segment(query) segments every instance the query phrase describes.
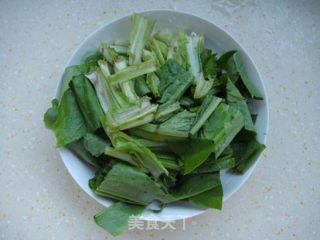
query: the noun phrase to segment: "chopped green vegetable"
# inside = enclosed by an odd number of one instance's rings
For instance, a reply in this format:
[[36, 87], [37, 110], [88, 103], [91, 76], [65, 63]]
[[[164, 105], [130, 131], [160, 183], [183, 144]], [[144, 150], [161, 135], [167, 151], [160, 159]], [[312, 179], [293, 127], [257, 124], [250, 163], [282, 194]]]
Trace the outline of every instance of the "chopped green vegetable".
[[223, 200], [223, 189], [220, 177], [220, 172], [243, 174], [255, 163], [265, 146], [257, 141], [257, 135], [255, 124], [256, 114], [250, 111], [249, 105], [253, 99], [262, 100], [262, 95], [248, 77], [241, 62], [241, 54], [234, 50], [220, 56], [212, 50], [204, 47], [205, 36], [193, 32], [189, 34], [181, 27], [177, 32], [161, 29], [152, 35], [155, 20], [148, 19], [138, 14], [133, 14], [131, 18], [131, 27], [129, 39], [123, 39], [100, 43], [99, 49], [89, 52], [84, 56], [81, 64], [67, 67], [63, 76], [61, 87], [58, 97], [52, 101], [52, 105], [44, 115], [44, 125], [53, 131], [56, 137], [58, 147], [66, 147], [96, 170], [96, 175], [88, 183], [92, 193], [118, 201], [94, 217], [95, 222], [104, 229], [116, 237], [128, 229], [128, 225], [133, 215], [139, 216], [147, 206], [150, 211], [159, 212], [168, 204], [179, 201], [187, 201], [199, 207], [221, 209]]
[[189, 201], [201, 207], [208, 208], [218, 209], [220, 210], [222, 209], [223, 197], [223, 190], [222, 185], [219, 185], [207, 191], [201, 193], [190, 198]]
[[128, 226], [129, 218], [133, 216], [137, 217], [142, 213], [145, 208], [146, 207], [136, 205], [126, 204], [128, 203], [116, 202], [118, 203], [114, 203], [111, 207], [105, 209], [101, 212], [95, 215], [94, 218], [95, 222], [104, 229], [106, 230], [114, 236], [117, 236], [124, 232], [128, 229]]
[[257, 142], [253, 137], [253, 139], [247, 142], [236, 143], [231, 145], [234, 152], [234, 157], [236, 161], [235, 171], [239, 173], [243, 173], [247, 171], [256, 161], [265, 147], [264, 145]]
[[83, 140], [84, 147], [91, 155], [97, 157], [103, 154], [107, 146], [110, 145], [108, 141], [105, 140], [98, 136], [91, 133], [89, 133], [84, 136], [84, 142]]
[[210, 155], [214, 150], [214, 142], [209, 140], [203, 139], [193, 139], [183, 142], [177, 142], [171, 143], [169, 147], [170, 147], [172, 151], [176, 153], [182, 160], [184, 164], [184, 174], [188, 174], [190, 173], [204, 162], [207, 160]]
[[101, 126], [100, 119], [103, 115], [103, 112], [96, 94], [91, 84], [84, 75], [80, 75], [73, 78], [71, 82], [71, 88], [74, 93], [79, 107], [85, 120], [88, 131], [93, 132]]
[[161, 97], [160, 103], [173, 103], [179, 100], [189, 87], [192, 83], [193, 79], [192, 75], [188, 72], [180, 65], [172, 60], [168, 60], [166, 64], [161, 67], [160, 72], [160, 81], [159, 90]]
[[242, 128], [244, 125], [244, 119], [240, 111], [223, 103], [220, 103], [216, 110], [213, 113], [204, 125], [202, 130], [200, 133], [201, 137], [205, 139], [212, 140], [214, 143], [214, 151], [216, 158], [220, 155], [223, 151], [231, 142], [236, 135]]
[[210, 116], [216, 108], [221, 101], [223, 99], [219, 98], [218, 98], [212, 95], [207, 95], [203, 101], [202, 104], [199, 109], [198, 109], [196, 118], [190, 131], [190, 132], [193, 136], [196, 132], [200, 131], [199, 130]]
[[57, 107], [56, 101], [53, 101], [53, 107], [46, 112], [44, 121], [55, 133], [57, 141], [57, 146], [61, 147], [73, 142], [81, 138], [86, 134], [87, 130], [86, 125], [76, 101], [76, 99], [72, 91], [69, 89], [64, 92], [64, 93]]

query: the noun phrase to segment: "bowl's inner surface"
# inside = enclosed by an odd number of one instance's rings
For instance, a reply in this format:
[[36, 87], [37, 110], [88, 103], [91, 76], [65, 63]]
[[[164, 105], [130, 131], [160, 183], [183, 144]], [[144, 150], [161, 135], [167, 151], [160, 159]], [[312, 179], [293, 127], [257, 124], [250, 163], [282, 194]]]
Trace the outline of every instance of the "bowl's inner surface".
[[[147, 17], [156, 19], [155, 30], [162, 29], [168, 29], [175, 32], [180, 26], [184, 27], [187, 32], [193, 31], [197, 33], [205, 35], [206, 47], [211, 49], [218, 53], [222, 53], [226, 51], [235, 49], [239, 51], [243, 65], [250, 79], [263, 95], [264, 99], [263, 101], [251, 103], [252, 111], [259, 114], [256, 123], [258, 138], [260, 142], [265, 143], [268, 120], [268, 112], [266, 95], [263, 84], [253, 63], [240, 45], [222, 30], [211, 23], [194, 16], [184, 13], [169, 11], [150, 11], [141, 14]], [[69, 61], [68, 65], [79, 64], [87, 52], [98, 49], [100, 41], [108, 42], [119, 39], [128, 39], [130, 30], [130, 16], [127, 16], [104, 26], [95, 32], [86, 39], [76, 51]], [[60, 151], [61, 156], [69, 172], [84, 191], [97, 200], [98, 202], [107, 207], [113, 202], [111, 200], [94, 195], [88, 185], [88, 180], [94, 176], [94, 170], [89, 167], [81, 161], [67, 149], [63, 148]], [[156, 214], [151, 211], [147, 210], [142, 214], [142, 219], [149, 220], [173, 220], [191, 217], [205, 211], [186, 203], [181, 202], [168, 205], [162, 212]], [[229, 173], [223, 172], [221, 176], [224, 192], [224, 200], [230, 197], [245, 181], [251, 174], [255, 166], [254, 164], [244, 175], [234, 175]], [[61, 82], [58, 89], [59, 93]]]

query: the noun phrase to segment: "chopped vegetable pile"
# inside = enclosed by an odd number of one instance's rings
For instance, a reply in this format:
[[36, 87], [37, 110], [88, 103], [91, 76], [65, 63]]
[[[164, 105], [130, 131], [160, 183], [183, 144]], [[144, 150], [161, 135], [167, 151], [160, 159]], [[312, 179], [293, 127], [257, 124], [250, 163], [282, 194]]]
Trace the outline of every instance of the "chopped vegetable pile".
[[247, 102], [252, 99], [261, 100], [262, 96], [248, 78], [242, 66], [238, 51], [231, 51], [219, 56], [211, 50], [204, 47], [204, 36], [193, 32], [188, 34], [182, 29], [174, 33], [167, 30], [160, 30], [152, 34], [155, 21], [145, 18], [138, 14], [133, 14], [131, 20], [131, 30], [129, 40], [116, 40], [111, 43], [101, 43], [99, 50], [88, 55], [82, 64], [67, 67], [65, 71], [59, 99], [54, 99], [51, 106], [44, 115], [45, 126], [54, 131], [57, 141], [57, 147], [66, 147], [96, 169], [96, 176], [89, 181], [89, 186], [95, 194], [115, 200], [114, 204], [94, 217], [95, 222], [113, 235], [119, 235], [128, 228], [128, 220], [131, 215], [140, 215], [146, 207], [157, 212], [170, 203], [181, 200], [190, 202], [200, 207], [222, 209], [223, 191], [219, 173], [224, 170], [242, 175], [257, 159], [265, 147], [256, 140], [256, 131], [254, 123], [257, 116], [251, 113]]

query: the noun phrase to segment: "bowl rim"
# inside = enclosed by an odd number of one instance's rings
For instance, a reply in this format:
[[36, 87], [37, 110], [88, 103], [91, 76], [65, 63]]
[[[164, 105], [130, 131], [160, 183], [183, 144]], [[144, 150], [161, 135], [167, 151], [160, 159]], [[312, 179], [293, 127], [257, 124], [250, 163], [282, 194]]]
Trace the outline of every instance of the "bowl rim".
[[[150, 9], [142, 11], [138, 11], [136, 12], [143, 15], [146, 14], [158, 13], [183, 14], [192, 17], [205, 22], [210, 25], [212, 25], [220, 31], [222, 32], [233, 40], [237, 46], [237, 48], [242, 50], [246, 55], [255, 70], [260, 81], [265, 104], [266, 111], [265, 122], [265, 133], [261, 139], [261, 143], [266, 144], [269, 128], [269, 104], [268, 97], [265, 85], [258, 68], [246, 49], [232, 35], [222, 28], [214, 23], [196, 15], [192, 13], [186, 11], [167, 9]], [[120, 20], [124, 18], [130, 17], [135, 11], [118, 17], [111, 20], [105, 22], [99, 27], [92, 32], [87, 35], [76, 48], [71, 55], [64, 66], [64, 69], [72, 64], [72, 60], [76, 54], [90, 38], [109, 25], [115, 23]], [[223, 202], [227, 201], [230, 197], [236, 193], [247, 181], [252, 174], [257, 165], [260, 161], [262, 155], [260, 155], [256, 162], [249, 168], [244, 179], [231, 191], [230, 191], [228, 195], [223, 197]], [[104, 207], [106, 207], [93, 195], [88, 194], [86, 190], [79, 184], [73, 176], [66, 164], [63, 155], [63, 151], [68, 149], [64, 147], [62, 147], [57, 149], [61, 159], [72, 178], [83, 191], [98, 203]], [[140, 217], [140, 219], [145, 220], [168, 221], [173, 221], [183, 219], [180, 217], [173, 218], [167, 219], [154, 219], [153, 215], [149, 215], [143, 216], [143, 213]], [[63, 72], [60, 79], [58, 82], [55, 92], [55, 97], [60, 99], [60, 93], [63, 80]], [[190, 218], [199, 215], [203, 213], [209, 209], [200, 209], [200, 207], [198, 211], [194, 211], [187, 217]]]

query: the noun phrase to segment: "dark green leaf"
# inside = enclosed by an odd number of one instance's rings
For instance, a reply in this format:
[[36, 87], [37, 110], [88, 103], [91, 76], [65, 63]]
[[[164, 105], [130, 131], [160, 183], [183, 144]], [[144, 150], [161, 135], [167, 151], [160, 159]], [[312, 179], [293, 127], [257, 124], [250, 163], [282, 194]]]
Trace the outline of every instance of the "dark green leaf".
[[244, 126], [245, 130], [249, 131], [254, 137], [255, 135], [255, 131], [256, 131], [253, 123], [249, 109], [245, 99], [241, 94], [237, 88], [229, 79], [226, 85], [226, 99], [229, 105], [239, 110], [243, 116], [244, 118]]
[[249, 79], [241, 63], [239, 53], [236, 51], [230, 51], [221, 56], [219, 60], [218, 61], [219, 66], [226, 71], [229, 77], [234, 84], [240, 77], [240, 78], [248, 93], [251, 98], [259, 99], [263, 99], [262, 95], [252, 82]]
[[88, 73], [88, 72], [90, 69], [90, 65], [88, 64], [82, 64], [78, 65], [75, 65], [67, 67], [65, 70], [62, 81], [62, 85], [60, 93], [60, 95], [64, 95], [62, 94], [69, 88], [69, 84], [73, 77]]
[[83, 139], [80, 139], [80, 140], [73, 142], [67, 145], [67, 149], [68, 148], [75, 154], [83, 160], [91, 165], [95, 167], [99, 167], [99, 165], [96, 158], [89, 154], [84, 147], [84, 143]]
[[219, 174], [211, 173], [213, 174], [208, 174], [188, 175], [186, 176], [179, 182], [177, 187], [172, 189], [170, 192], [175, 201], [180, 200], [187, 198], [189, 198], [209, 190], [216, 187], [221, 184], [220, 183], [220, 179]]
[[99, 156], [103, 154], [105, 149], [110, 143], [102, 138], [96, 135], [89, 133], [87, 133], [84, 137], [84, 148], [94, 156], [98, 157]]
[[46, 112], [44, 116], [44, 120], [45, 126], [49, 129], [54, 129], [54, 124], [56, 121], [58, 117], [58, 107], [59, 101], [57, 99], [53, 99], [51, 102], [52, 106]]
[[218, 186], [190, 198], [189, 201], [201, 207], [208, 208], [218, 209], [220, 210], [222, 209], [223, 197], [223, 190], [222, 185], [218, 185]]
[[143, 76], [138, 77], [135, 81], [134, 79], [134, 85], [135, 83], [134, 87], [135, 91], [138, 95], [139, 96], [141, 97], [150, 93], [151, 92], [150, 89], [149, 89], [145, 79]]
[[192, 127], [190, 131], [191, 134], [193, 135], [202, 127], [205, 122], [210, 116], [219, 104], [220, 103], [222, 99], [214, 96], [212, 95], [207, 95], [204, 99], [200, 107], [197, 112], [197, 115], [194, 122]]
[[259, 157], [261, 153], [265, 148], [265, 145], [261, 144], [253, 138], [252, 140], [248, 142], [244, 142], [233, 144], [231, 145], [234, 153], [234, 157], [236, 161], [236, 167], [233, 169], [237, 172], [242, 174], [246, 172], [256, 161]]
[[193, 76], [180, 65], [172, 60], [168, 60], [167, 63], [162, 66], [160, 70], [160, 77], [159, 75], [160, 81], [159, 90], [161, 97], [160, 103], [173, 103], [179, 100], [181, 97], [191, 85], [193, 81]]
[[83, 74], [78, 76], [74, 77], [71, 82], [71, 87], [76, 97], [77, 102], [80, 108], [86, 122], [87, 127], [89, 131], [93, 132], [100, 127], [101, 127], [101, 123], [100, 120], [101, 118], [104, 114], [96, 94], [90, 82], [86, 78]]
[[95, 192], [102, 196], [115, 196], [120, 197], [124, 199], [144, 205], [148, 205], [150, 203], [154, 200], [158, 200], [162, 202], [167, 201], [167, 196], [166, 192], [162, 189], [161, 185], [153, 180], [142, 171], [138, 168], [119, 163], [116, 163], [112, 168], [107, 174], [101, 184], [96, 188]]
[[244, 124], [244, 120], [242, 115], [240, 111], [224, 103], [220, 103], [219, 105], [204, 125], [201, 132], [200, 131], [200, 136], [205, 139], [212, 140], [214, 143], [214, 148], [215, 156], [217, 159], [223, 151], [230, 143], [239, 131], [243, 128]]
[[204, 162], [207, 160], [210, 155], [214, 150], [214, 142], [210, 140], [202, 139], [189, 139], [188, 141], [171, 143], [169, 146], [173, 152], [177, 154], [182, 160], [184, 164], [184, 174], [186, 174], [190, 173]]
[[105, 230], [107, 231], [114, 236], [117, 236], [126, 231], [128, 228], [129, 219], [134, 216], [137, 217], [142, 213], [145, 208], [146, 207], [142, 206], [135, 205], [119, 202], [115, 203], [111, 206], [112, 207], [107, 208], [94, 216], [94, 219], [96, 223], [97, 224]]

